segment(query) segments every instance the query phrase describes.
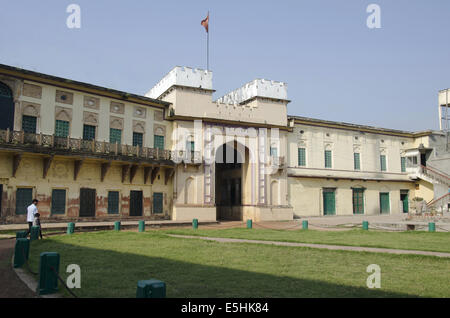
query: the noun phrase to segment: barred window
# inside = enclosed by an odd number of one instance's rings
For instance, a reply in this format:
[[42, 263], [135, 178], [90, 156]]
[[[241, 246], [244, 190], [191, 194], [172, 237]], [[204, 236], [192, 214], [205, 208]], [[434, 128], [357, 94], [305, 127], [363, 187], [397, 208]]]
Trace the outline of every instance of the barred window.
[[69, 133], [69, 123], [68, 121], [56, 120], [55, 127], [55, 136], [58, 137], [64, 137], [64, 138], [68, 137]]
[[24, 115], [22, 119], [22, 130], [26, 133], [31, 133], [35, 134], [36, 132], [36, 128], [37, 118], [33, 116], [28, 116]]

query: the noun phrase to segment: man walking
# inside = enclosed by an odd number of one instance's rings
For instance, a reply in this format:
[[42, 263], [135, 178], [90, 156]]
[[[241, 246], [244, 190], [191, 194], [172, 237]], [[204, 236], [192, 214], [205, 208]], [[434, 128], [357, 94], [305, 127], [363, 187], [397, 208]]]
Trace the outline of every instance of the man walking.
[[31, 205], [27, 207], [27, 221], [29, 226], [26, 236], [31, 233], [31, 227], [33, 226], [34, 218], [35, 214], [38, 213], [37, 207], [38, 203], [38, 199], [34, 199]]

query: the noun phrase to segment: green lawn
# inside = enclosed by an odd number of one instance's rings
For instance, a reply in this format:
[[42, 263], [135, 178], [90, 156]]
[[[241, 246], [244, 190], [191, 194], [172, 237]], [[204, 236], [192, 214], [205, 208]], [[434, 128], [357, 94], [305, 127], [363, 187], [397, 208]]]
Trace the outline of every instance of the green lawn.
[[[249, 244], [221, 243], [191, 239], [183, 239], [167, 237], [164, 231], [152, 231], [143, 233], [108, 231], [55, 236], [31, 243], [30, 262], [32, 270], [37, 271], [39, 254], [44, 251], [61, 253], [60, 275], [67, 277], [65, 270], [68, 264], [78, 264], [81, 268], [81, 289], [74, 290], [79, 297], [135, 297], [137, 280], [155, 278], [167, 282], [167, 297], [418, 297], [450, 297], [450, 259], [421, 256], [322, 250], [316, 249]], [[378, 264], [381, 268], [381, 289], [367, 289], [366, 282], [368, 275], [365, 270], [369, 264]]]
[[206, 229], [202, 230], [200, 227], [196, 230], [190, 229], [178, 229], [164, 230], [165, 233], [217, 237], [236, 238], [277, 241], [309, 243], [340, 245], [390, 248], [401, 249], [446, 252], [450, 252], [450, 232], [445, 232], [431, 233], [419, 231], [395, 232], [366, 231], [359, 229], [344, 231], [290, 230], [250, 229], [243, 228], [221, 229]]

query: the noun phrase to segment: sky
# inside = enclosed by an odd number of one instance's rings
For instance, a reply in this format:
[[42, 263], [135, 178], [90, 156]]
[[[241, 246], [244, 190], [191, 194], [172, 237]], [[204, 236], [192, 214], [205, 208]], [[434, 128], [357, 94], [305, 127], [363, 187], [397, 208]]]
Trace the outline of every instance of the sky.
[[[200, 23], [210, 11], [210, 69], [213, 73], [214, 100], [256, 78], [282, 81], [288, 83], [288, 114], [321, 119], [411, 131], [439, 128], [437, 92], [450, 86], [450, 1], [446, 0], [303, 0], [221, 0], [160, 1], [146, 0], [44, 0], [40, 1], [0, 0], [0, 63], [137, 94], [143, 95], [176, 65], [206, 69], [206, 33]], [[69, 29], [65, 23], [70, 14], [65, 11], [70, 4], [78, 4], [81, 9], [81, 28]], [[365, 11], [370, 4], [377, 4], [380, 9], [381, 28], [368, 28], [367, 19], [373, 13]]]

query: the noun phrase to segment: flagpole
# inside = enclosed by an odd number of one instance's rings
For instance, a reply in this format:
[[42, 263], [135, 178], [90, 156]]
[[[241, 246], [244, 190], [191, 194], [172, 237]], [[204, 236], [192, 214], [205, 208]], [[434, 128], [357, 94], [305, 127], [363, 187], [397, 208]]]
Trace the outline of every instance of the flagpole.
[[209, 10], [208, 12], [208, 24], [207, 39], [207, 71], [209, 71]]

